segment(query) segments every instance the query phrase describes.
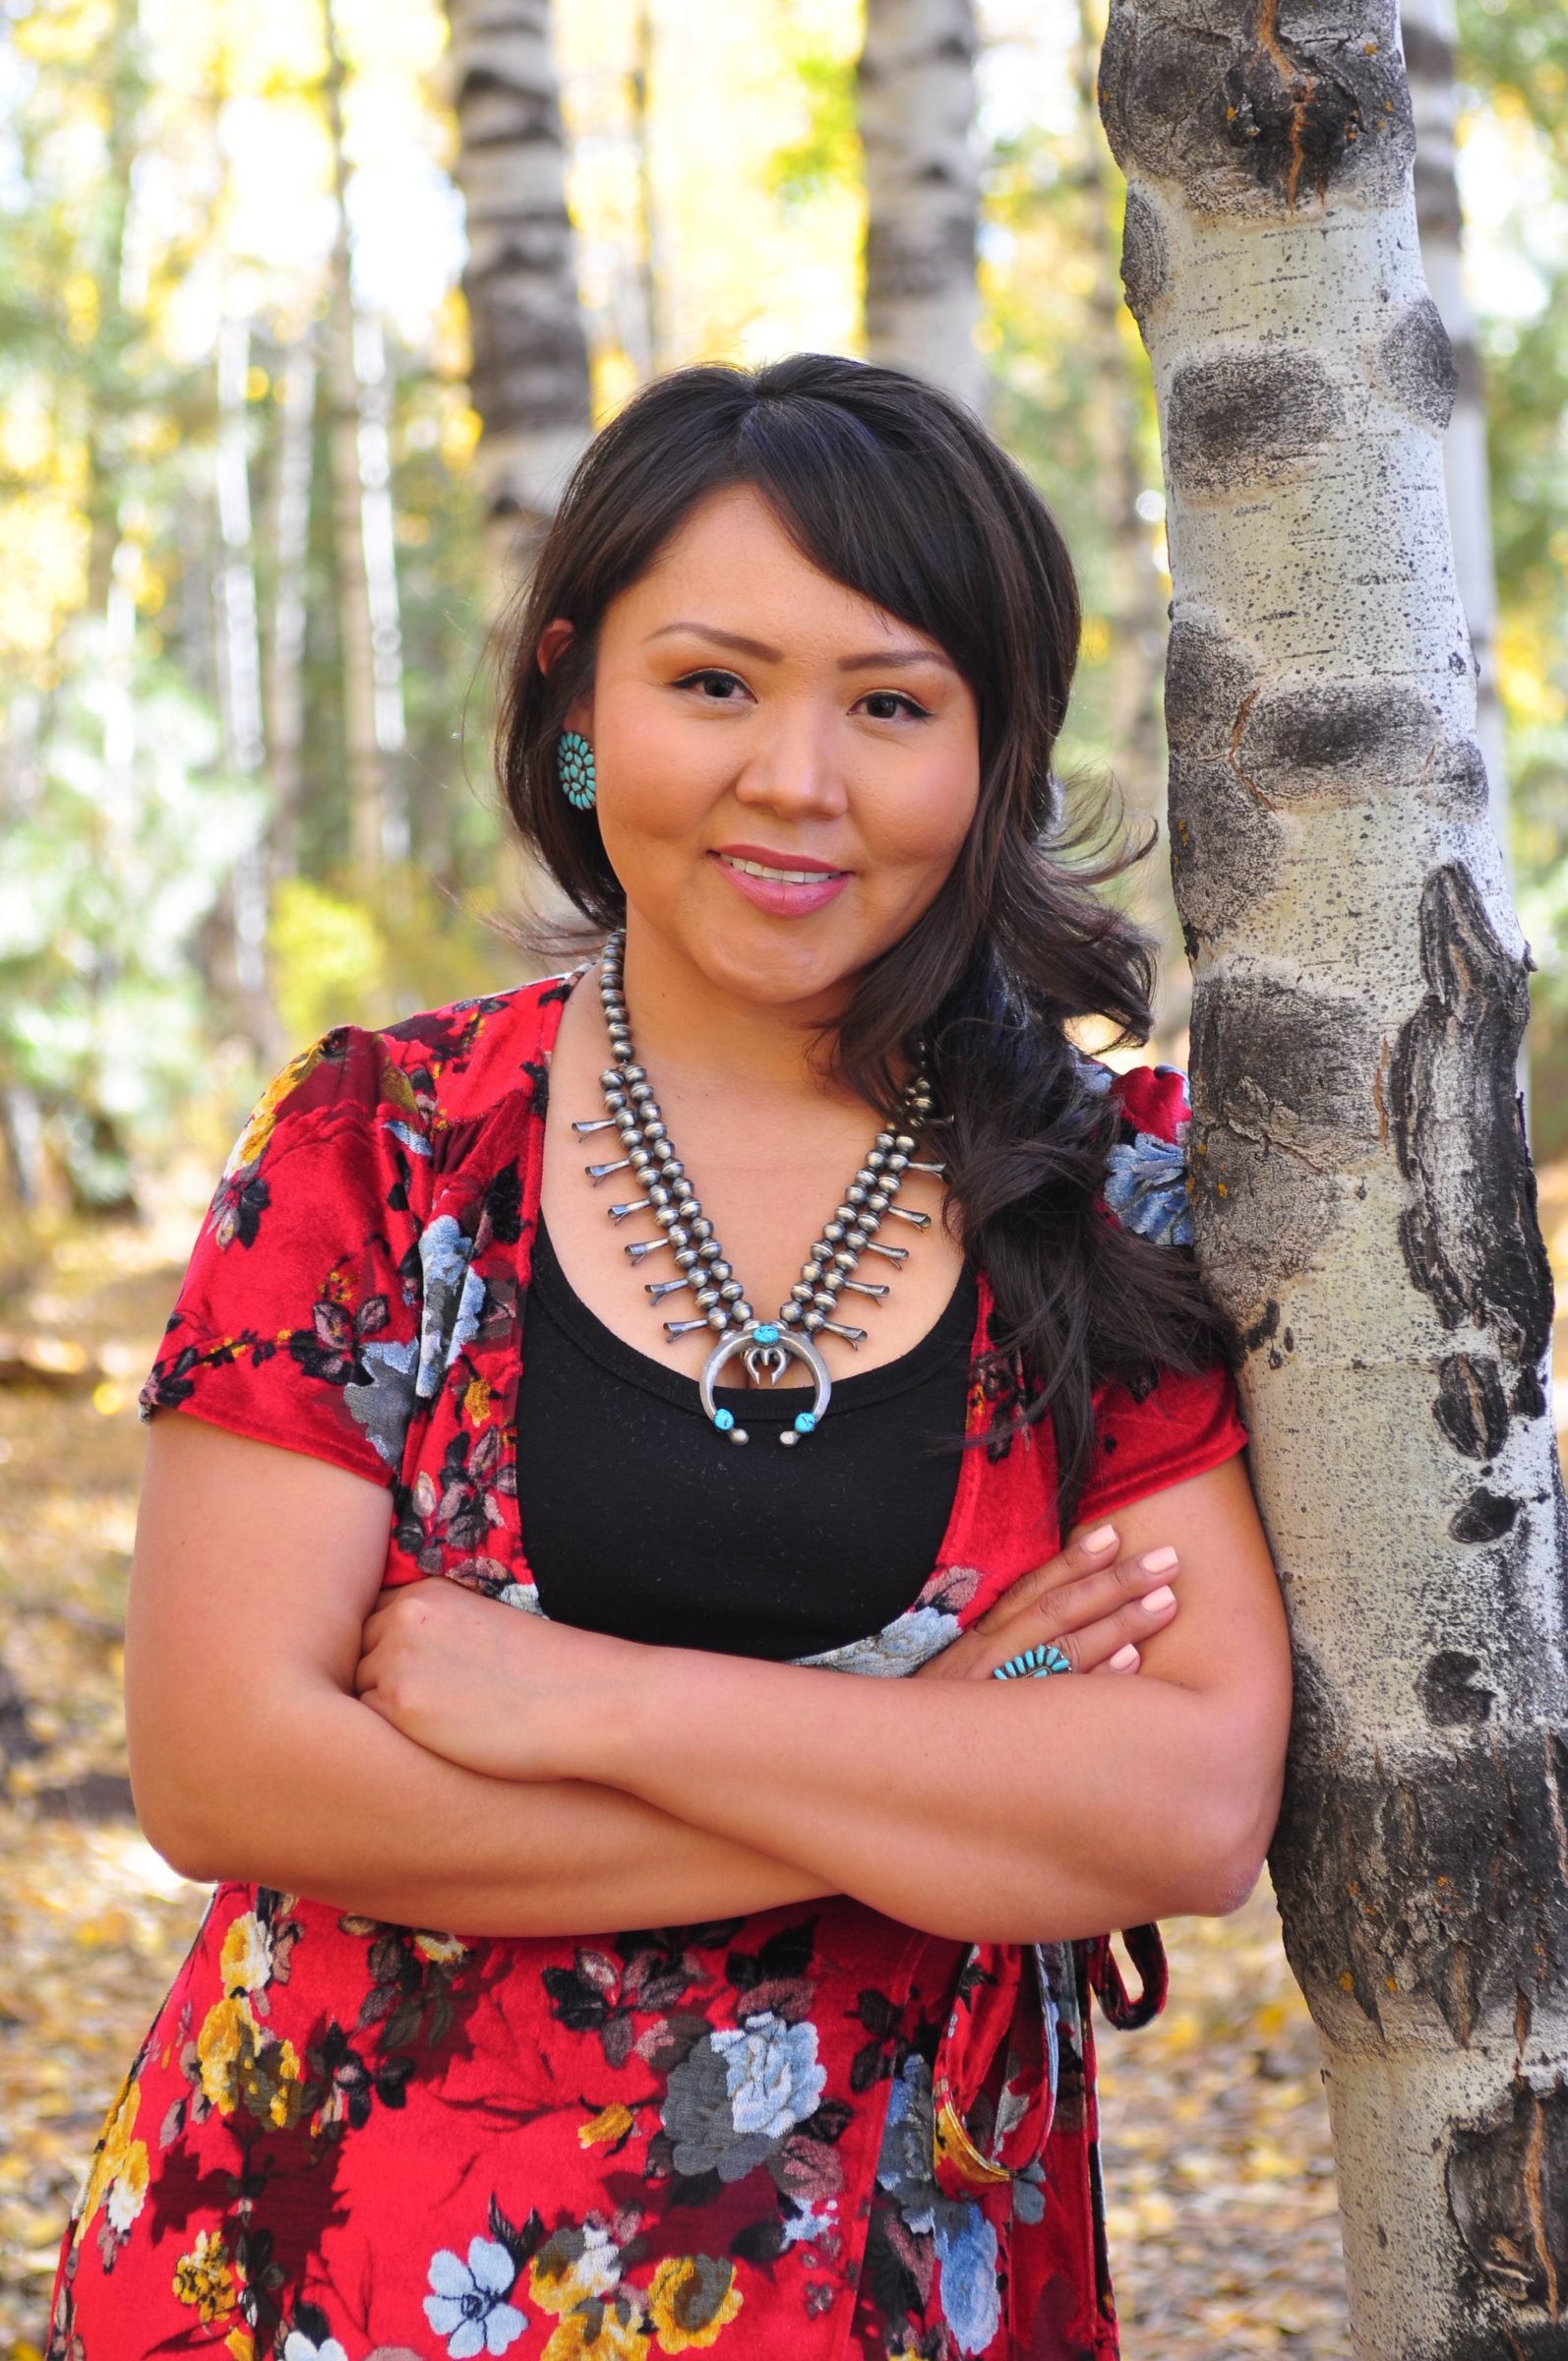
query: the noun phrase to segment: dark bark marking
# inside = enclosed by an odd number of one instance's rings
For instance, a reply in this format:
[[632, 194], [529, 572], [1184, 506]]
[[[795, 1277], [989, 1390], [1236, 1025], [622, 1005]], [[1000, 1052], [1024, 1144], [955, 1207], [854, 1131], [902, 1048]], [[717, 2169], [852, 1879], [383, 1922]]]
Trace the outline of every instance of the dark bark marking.
[[1462, 1652], [1442, 1651], [1429, 1658], [1417, 1682], [1417, 1695], [1428, 1720], [1437, 1726], [1477, 1724], [1488, 1719], [1496, 1692], [1474, 1681], [1481, 1666], [1478, 1659]]
[[475, 62], [463, 73], [452, 102], [461, 125], [464, 147], [473, 148], [518, 141], [547, 141], [561, 146], [563, 131], [558, 100], [553, 88], [535, 83], [521, 83], [491, 65]]
[[1130, 189], [1126, 197], [1120, 273], [1127, 304], [1142, 330], [1149, 310], [1167, 282], [1169, 255], [1164, 229], [1155, 207], [1137, 189]]
[[1234, 757], [1238, 727], [1255, 694], [1260, 662], [1251, 646], [1205, 621], [1183, 617], [1172, 628], [1165, 679], [1165, 716], [1170, 747], [1169, 818], [1173, 880], [1190, 956], [1267, 899], [1276, 881], [1285, 839], [1281, 825], [1248, 790]]
[[1516, 1499], [1495, 1493], [1484, 1486], [1478, 1486], [1449, 1520], [1448, 1531], [1453, 1539], [1463, 1544], [1484, 1544], [1496, 1540], [1511, 1529], [1520, 1513], [1521, 1503]]
[[1311, 353], [1235, 348], [1181, 365], [1173, 379], [1167, 420], [1168, 458], [1174, 483], [1192, 498], [1243, 492], [1281, 481], [1317, 456], [1343, 426], [1347, 410], [1342, 391], [1322, 362]]
[[1438, 1392], [1431, 1411], [1440, 1430], [1456, 1451], [1478, 1461], [1491, 1460], [1499, 1452], [1508, 1432], [1509, 1409], [1497, 1362], [1488, 1355], [1455, 1354], [1440, 1362]]
[[1320, 682], [1260, 694], [1247, 714], [1237, 749], [1240, 765], [1271, 804], [1352, 804], [1415, 780], [1431, 757], [1440, 725], [1431, 705], [1417, 692], [1393, 683]]
[[1182, 616], [1174, 624], [1169, 640], [1164, 690], [1165, 717], [1169, 743], [1182, 754], [1225, 759], [1229, 753], [1237, 716], [1245, 699], [1256, 688], [1261, 670], [1260, 660], [1251, 646], [1208, 622]]
[[1552, 1280], [1537, 1218], [1536, 1188], [1515, 1095], [1515, 1059], [1528, 1013], [1527, 965], [1503, 951], [1467, 870], [1447, 864], [1427, 876], [1419, 908], [1421, 963], [1429, 992], [1399, 1034], [1390, 1076], [1390, 1107], [1398, 1162], [1415, 1199], [1400, 1221], [1400, 1243], [1413, 1283], [1429, 1296], [1446, 1327], [1468, 1321], [1490, 1333], [1499, 1360], [1516, 1369], [1537, 1370], [1548, 1344], [1552, 1313]]
[[1373, 342], [1368, 357], [1370, 373], [1397, 407], [1416, 423], [1439, 435], [1449, 423], [1458, 390], [1458, 372], [1448, 334], [1436, 306], [1429, 296], [1424, 295], [1402, 307]]
[[1269, 1342], [1278, 1332], [1280, 1321], [1280, 1306], [1272, 1297], [1265, 1304], [1259, 1317], [1239, 1334], [1238, 1341], [1243, 1353], [1250, 1355]]
[[1179, 911], [1195, 949], [1216, 939], [1268, 899], [1277, 881], [1285, 837], [1280, 822], [1245, 786], [1229, 762], [1195, 760], [1173, 752], [1170, 761], [1168, 807], [1173, 882]]
[[950, 283], [955, 270], [972, 268], [976, 252], [977, 227], [973, 207], [967, 203], [937, 226], [924, 225], [917, 231], [906, 224], [881, 220], [868, 224], [865, 243], [865, 266], [869, 302], [926, 296], [943, 291]]
[[1263, 973], [1245, 972], [1201, 980], [1193, 997], [1191, 1060], [1194, 1096], [1193, 1197], [1210, 1287], [1239, 1328], [1249, 1325], [1283, 1281], [1305, 1266], [1339, 1223], [1348, 1172], [1364, 1163], [1379, 1143], [1372, 1084], [1382, 1041], [1374, 1016], [1362, 1001]]
[[1332, 1175], [1348, 1164], [1361, 1164], [1378, 1139], [1370, 1086], [1381, 1040], [1372, 1011], [1358, 998], [1316, 989], [1303, 981], [1253, 971], [1208, 980], [1200, 988], [1193, 1018], [1193, 1065], [1200, 1071], [1204, 1120], [1264, 1147], [1276, 1147]]
[[1472, 2277], [1511, 2303], [1540, 2307], [1553, 2325], [1560, 2321], [1568, 2277], [1568, 2082], [1560, 2076], [1544, 2089], [1532, 2088], [1523, 2078], [1478, 2120], [1455, 2127], [1445, 2164], [1447, 2209], [1468, 2257]]
[[1114, 0], [1100, 71], [1100, 107], [1110, 143], [1123, 169], [1178, 180], [1188, 202], [1201, 211], [1278, 213], [1335, 188], [1354, 189], [1373, 199], [1395, 197], [1415, 150], [1409, 96], [1390, 1], [1262, 0], [1211, 10], [1153, 5], [1147, 0]]
[[1382, 2008], [1393, 1992], [1429, 1998], [1460, 2044], [1467, 2045], [1481, 2018], [1514, 2019], [1520, 1992], [1541, 1999], [1553, 1989], [1568, 1950], [1568, 1882], [1560, 1858], [1568, 1750], [1557, 1733], [1482, 1721], [1450, 1725], [1431, 1752], [1395, 1769], [1377, 1757], [1347, 1760], [1337, 1712], [1316, 1670], [1304, 1690], [1297, 1653], [1297, 1700], [1283, 1809], [1269, 1860], [1283, 1898], [1286, 1946], [1293, 1969], [1310, 2001], [1321, 2005], [1331, 1992], [1350, 1997], [1380, 2031]]
[[1420, 784], [1421, 800], [1442, 816], [1463, 823], [1476, 820], [1487, 814], [1489, 790], [1484, 756], [1475, 739], [1443, 736], [1438, 742], [1423, 771]]

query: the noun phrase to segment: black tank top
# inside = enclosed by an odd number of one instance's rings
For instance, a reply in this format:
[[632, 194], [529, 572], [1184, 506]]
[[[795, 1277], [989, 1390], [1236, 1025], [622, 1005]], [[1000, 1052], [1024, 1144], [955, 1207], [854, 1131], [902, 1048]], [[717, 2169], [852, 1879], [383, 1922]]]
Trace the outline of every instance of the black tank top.
[[782, 1661], [830, 1649], [874, 1632], [912, 1604], [937, 1561], [957, 1483], [978, 1286], [967, 1268], [935, 1327], [907, 1355], [874, 1369], [836, 1379], [822, 1425], [791, 1450], [776, 1439], [807, 1398], [798, 1388], [715, 1390], [752, 1437], [745, 1447], [731, 1445], [701, 1412], [696, 1381], [627, 1346], [579, 1300], [566, 1279], [540, 1217], [525, 1305], [516, 1447], [521, 1541], [545, 1611], [555, 1619], [633, 1640]]

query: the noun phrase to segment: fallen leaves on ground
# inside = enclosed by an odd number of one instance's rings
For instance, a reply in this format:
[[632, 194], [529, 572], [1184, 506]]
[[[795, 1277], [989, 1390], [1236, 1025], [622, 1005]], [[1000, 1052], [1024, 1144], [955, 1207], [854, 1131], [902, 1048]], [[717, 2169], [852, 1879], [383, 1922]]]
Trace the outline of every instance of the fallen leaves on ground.
[[1172, 1974], [1167, 2008], [1149, 2027], [1124, 2034], [1097, 2026], [1110, 2251], [1126, 2361], [1248, 2361], [1254, 2356], [1289, 2356], [1291, 2361], [1340, 2361], [1350, 2350], [1336, 2191], [1316, 2033], [1284, 1959], [1274, 1899], [1266, 1878], [1244, 1908], [1227, 1919], [1175, 1919], [1163, 1928]]

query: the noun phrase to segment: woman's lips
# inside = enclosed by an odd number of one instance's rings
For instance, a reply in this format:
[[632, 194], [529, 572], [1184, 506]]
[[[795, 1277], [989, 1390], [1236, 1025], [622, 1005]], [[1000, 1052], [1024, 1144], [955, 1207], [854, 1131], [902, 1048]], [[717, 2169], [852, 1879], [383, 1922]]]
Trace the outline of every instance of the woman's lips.
[[[781, 877], [769, 864], [751, 863], [741, 867], [739, 858], [718, 851], [711, 856], [723, 874], [752, 903], [772, 915], [787, 917], [809, 914], [833, 900], [848, 883], [852, 873], [802, 869]], [[757, 874], [764, 866], [768, 874]]]

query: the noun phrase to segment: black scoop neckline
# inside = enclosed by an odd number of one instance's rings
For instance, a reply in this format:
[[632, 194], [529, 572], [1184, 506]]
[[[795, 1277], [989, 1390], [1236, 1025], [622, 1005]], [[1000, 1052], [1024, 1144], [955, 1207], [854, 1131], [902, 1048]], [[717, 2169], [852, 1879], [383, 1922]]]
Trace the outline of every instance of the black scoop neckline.
[[[703, 1417], [697, 1380], [671, 1368], [622, 1340], [575, 1293], [561, 1266], [541, 1209], [537, 1222], [529, 1289], [559, 1328], [613, 1375], [668, 1403]], [[919, 1385], [970, 1344], [978, 1316], [978, 1284], [966, 1263], [941, 1313], [923, 1337], [905, 1353], [872, 1369], [833, 1375], [831, 1417], [877, 1405]], [[775, 1391], [719, 1385], [713, 1389], [715, 1403], [754, 1423], [792, 1422], [810, 1389], [782, 1386]], [[661, 1316], [649, 1305], [650, 1317]]]

